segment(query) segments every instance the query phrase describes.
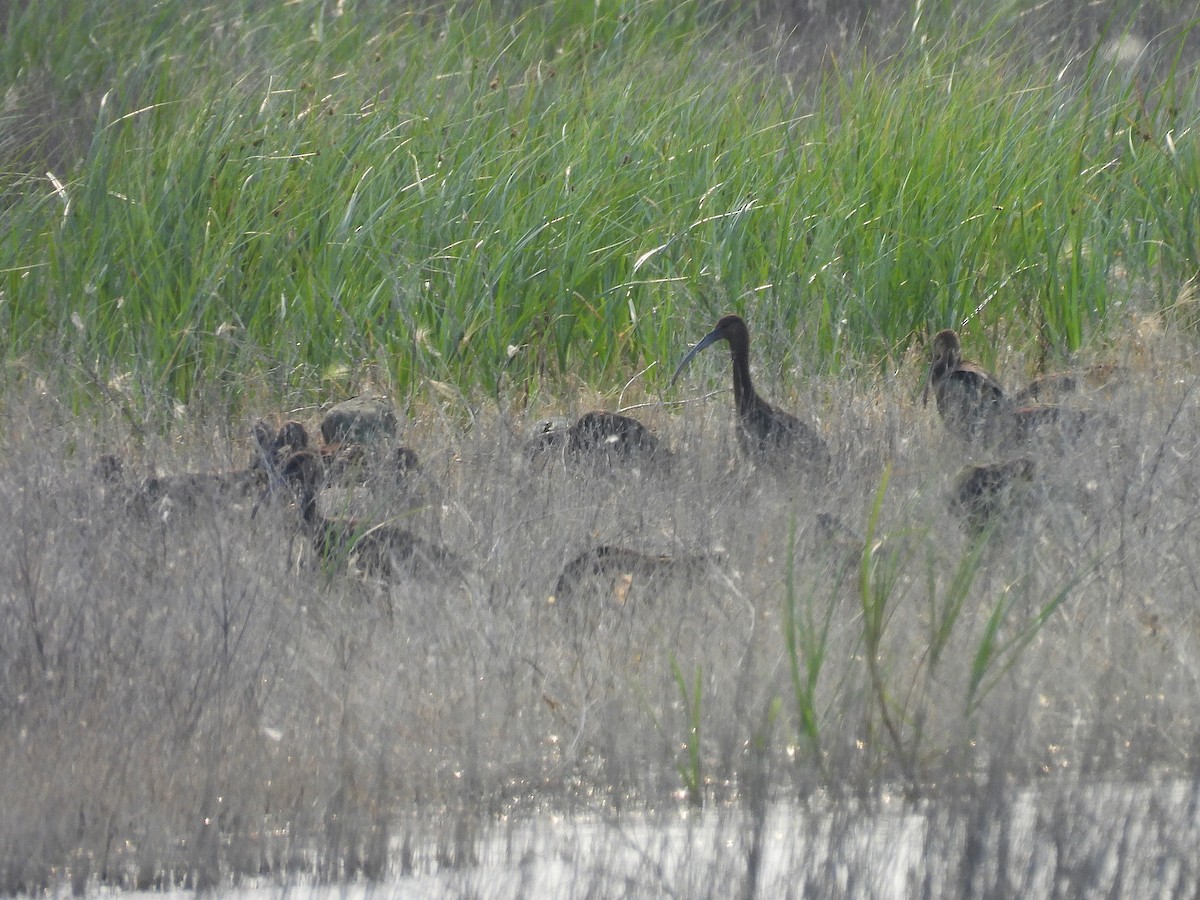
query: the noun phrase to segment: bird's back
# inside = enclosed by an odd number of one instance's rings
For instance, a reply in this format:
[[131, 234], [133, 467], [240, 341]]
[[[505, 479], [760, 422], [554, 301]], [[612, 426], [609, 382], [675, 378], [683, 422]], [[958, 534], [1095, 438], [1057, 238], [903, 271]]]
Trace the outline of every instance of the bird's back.
[[935, 386], [936, 401], [939, 414], [948, 428], [969, 440], [981, 438], [995, 427], [997, 417], [1003, 414], [1005, 407], [1004, 392], [992, 376], [983, 370], [970, 364], [963, 364], [948, 372], [937, 380]]
[[755, 403], [740, 416], [739, 441], [746, 455], [758, 461], [765, 461], [781, 464], [796, 464], [816, 472], [824, 472], [831, 466], [831, 458], [825, 441], [813, 426], [784, 411], [773, 408], [760, 398], [756, 397]]

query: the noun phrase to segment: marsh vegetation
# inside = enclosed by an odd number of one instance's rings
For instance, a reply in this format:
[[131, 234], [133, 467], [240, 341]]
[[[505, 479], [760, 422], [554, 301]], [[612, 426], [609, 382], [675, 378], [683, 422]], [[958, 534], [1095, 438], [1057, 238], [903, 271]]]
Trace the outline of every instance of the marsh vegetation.
[[[0, 760], [0, 893], [439, 878], [446, 895], [518, 896], [565, 872], [578, 896], [766, 896], [785, 883], [822, 895], [1114, 893], [1156, 877], [1166, 892], [1194, 892], [1200, 473], [1200, 357], [1196, 357], [1199, 169], [1194, 23], [1167, 4], [1143, 6], [1141, 18], [1059, 19], [1055, 3], [988, 19], [968, 5], [877, 6], [859, 34], [844, 17], [767, 4], [741, 15], [719, 4], [406, 5], [242, 2], [15, 5], [7, 10], [0, 50], [7, 129], [0, 138]], [[331, 401], [366, 392], [392, 397], [413, 464], [398, 478], [290, 492], [251, 471], [259, 417], [316, 425]], [[1007, 451], [964, 441], [922, 403], [933, 333], [946, 328], [1013, 393], [1040, 374], [1026, 400], [1066, 387], [1088, 425]], [[692, 341], [732, 310], [751, 323], [756, 390], [810, 426], [829, 451], [829, 474], [815, 480], [743, 455], [723, 351], [698, 355], [678, 385], [668, 379]], [[356, 535], [383, 524], [454, 565], [357, 567]], [[646, 423], [626, 453], [587, 454], [592, 409], [619, 410]], [[343, 522], [357, 523], [340, 556], [313, 539]], [[208, 473], [245, 473], [245, 490], [212, 493]], [[185, 472], [189, 501], [159, 488]]]

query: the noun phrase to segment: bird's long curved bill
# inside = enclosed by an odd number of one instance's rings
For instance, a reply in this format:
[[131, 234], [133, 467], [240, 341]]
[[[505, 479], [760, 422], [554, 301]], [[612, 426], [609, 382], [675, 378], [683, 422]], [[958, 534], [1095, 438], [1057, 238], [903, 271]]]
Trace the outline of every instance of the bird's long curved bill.
[[710, 345], [723, 337], [722, 332], [715, 330], [708, 334], [695, 345], [691, 349], [684, 357], [678, 365], [672, 378], [671, 385], [673, 386], [682, 372], [695, 356]]
[[923, 393], [923, 407], [927, 407], [928, 403], [930, 389], [933, 379], [933, 366], [931, 365], [930, 370], [925, 383]]

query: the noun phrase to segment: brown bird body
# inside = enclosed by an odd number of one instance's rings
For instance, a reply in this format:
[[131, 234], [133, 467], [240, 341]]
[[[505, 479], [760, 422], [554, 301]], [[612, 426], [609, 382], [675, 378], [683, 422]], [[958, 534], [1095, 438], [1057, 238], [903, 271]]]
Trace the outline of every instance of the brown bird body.
[[93, 462], [91, 469], [92, 479], [103, 486], [119, 487], [125, 484], [124, 460], [116, 454], [110, 453], [105, 453], [99, 455]]
[[[136, 502], [148, 511], [153, 504], [158, 514], [165, 519], [174, 508], [192, 510], [202, 503], [239, 501], [257, 496], [268, 483], [271, 472], [264, 464], [271, 452], [271, 431], [269, 425], [261, 420], [250, 429], [254, 445], [247, 468], [199, 472], [189, 472], [147, 477], [142, 481]], [[107, 472], [108, 479], [123, 477], [120, 466], [114, 471]]]
[[618, 413], [603, 411], [592, 411], [584, 414], [566, 428], [549, 426], [525, 444], [524, 453], [527, 458], [536, 459], [546, 453], [556, 451], [572, 462], [606, 462], [670, 464], [671, 454], [648, 428], [638, 420]]
[[308, 449], [318, 454], [321, 462], [325, 481], [350, 480], [353, 474], [361, 481], [368, 474], [367, 469], [374, 468], [378, 474], [389, 473], [397, 477], [402, 477], [418, 467], [419, 461], [416, 453], [408, 447], [398, 446], [374, 466], [366, 447], [357, 443], [328, 443], [313, 447], [307, 428], [300, 422], [290, 419], [280, 427], [268, 450], [263, 455], [277, 471], [295, 452]]
[[[1018, 401], [1007, 397], [996, 378], [977, 365], [963, 361], [960, 340], [955, 332], [947, 329], [938, 333], [933, 340], [931, 368], [924, 395], [927, 403], [929, 387], [934, 390], [939, 414], [948, 430], [968, 442], [1000, 447], [1015, 448], [1034, 443], [1042, 444], [1071, 441], [1081, 435], [1093, 418], [1088, 412], [1056, 404]], [[1056, 381], [1036, 382], [1017, 396], [1023, 398], [1030, 394], [1049, 393], [1056, 383], [1059, 388], [1073, 387], [1076, 383], [1071, 376], [1056, 376]]]
[[1008, 446], [1013, 447], [1032, 442], [1042, 443], [1058, 441], [1069, 442], [1080, 437], [1096, 417], [1090, 411], [1055, 404], [1032, 403], [1008, 409], [1004, 420], [1004, 432], [1002, 436]]
[[276, 449], [275, 444], [277, 436], [276, 431], [267, 420], [259, 419], [252, 427], [253, 446], [249, 463], [247, 468], [254, 470], [261, 470], [273, 473], [276, 467]]
[[104, 453], [95, 458], [91, 470], [92, 481], [102, 490], [106, 503], [119, 503], [138, 516], [159, 518], [166, 522], [177, 511], [193, 511], [203, 504], [235, 503], [258, 495], [269, 483], [270, 471], [264, 463], [270, 453], [274, 432], [265, 422], [260, 421], [252, 427], [251, 433], [255, 446], [246, 469], [236, 469], [152, 475], [140, 480], [129, 476], [123, 459], [118, 454]]
[[928, 403], [929, 388], [933, 389], [939, 414], [943, 422], [950, 431], [967, 441], [991, 441], [1002, 427], [1002, 419], [1008, 407], [1004, 392], [996, 378], [979, 366], [963, 360], [960, 338], [955, 331], [948, 329], [938, 332], [933, 341], [931, 365], [923, 402]]
[[143, 481], [141, 491], [146, 501], [159, 504], [168, 503], [190, 509], [205, 501], [239, 500], [256, 496], [266, 484], [266, 474], [253, 469], [185, 473], [148, 477]]
[[1111, 389], [1122, 381], [1123, 373], [1121, 367], [1114, 363], [1097, 363], [1076, 372], [1054, 372], [1041, 375], [1034, 379], [1024, 388], [1013, 395], [1012, 400], [1017, 407], [1034, 403], [1043, 403], [1060, 397], [1066, 394], [1074, 394], [1090, 390]]
[[354, 519], [330, 519], [321, 514], [318, 508], [318, 497], [323, 477], [323, 466], [318, 453], [310, 448], [292, 454], [281, 469], [281, 475], [296, 491], [303, 526], [308, 533], [318, 556], [328, 563], [341, 564], [354, 557], [359, 568], [370, 574], [385, 577], [397, 575], [402, 571], [430, 573], [455, 564], [453, 556], [444, 548], [420, 537], [408, 530], [391, 524], [369, 525]]
[[956, 477], [949, 501], [951, 511], [960, 517], [967, 531], [976, 536], [982, 534], [991, 523], [999, 520], [1024, 503], [1028, 498], [1036, 470], [1034, 460], [1022, 457], [1002, 462], [964, 467]]
[[[566, 617], [588, 627], [595, 627], [603, 620], [605, 607], [622, 609], [636, 597], [644, 597], [662, 591], [668, 583], [676, 583], [686, 587], [721, 562], [719, 556], [708, 554], [685, 554], [677, 555], [655, 554], [617, 546], [599, 545], [583, 551], [566, 564], [556, 582], [550, 602], [563, 607]], [[594, 591], [598, 591], [604, 603], [600, 605], [574, 602], [595, 597]]]
[[739, 425], [737, 434], [740, 446], [747, 456], [758, 461], [784, 461], [797, 463], [814, 474], [822, 474], [830, 468], [831, 458], [824, 440], [814, 427], [781, 410], [774, 408], [756, 393], [752, 382], [749, 363], [749, 335], [747, 325], [741, 317], [730, 314], [722, 317], [711, 332], [701, 339], [681, 360], [672, 379], [673, 385], [683, 370], [697, 354], [715, 342], [723, 340], [729, 343], [732, 367], [735, 409]]
[[601, 411], [594, 411], [583, 414], [568, 430], [568, 445], [570, 451], [577, 454], [599, 452], [612, 453], [627, 457], [655, 454], [659, 449], [659, 441], [639, 420], [616, 413]]

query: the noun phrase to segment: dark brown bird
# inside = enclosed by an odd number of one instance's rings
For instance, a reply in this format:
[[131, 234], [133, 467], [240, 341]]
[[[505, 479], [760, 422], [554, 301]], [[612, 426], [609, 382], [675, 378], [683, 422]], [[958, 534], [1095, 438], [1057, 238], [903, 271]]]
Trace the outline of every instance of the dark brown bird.
[[1076, 372], [1054, 372], [1041, 375], [1034, 379], [1024, 388], [1013, 395], [1012, 400], [1017, 407], [1033, 403], [1042, 403], [1059, 398], [1066, 394], [1074, 394], [1089, 390], [1111, 388], [1122, 380], [1122, 370], [1116, 363], [1098, 363]]
[[1050, 373], [1036, 377], [1024, 388], [1014, 394], [1012, 398], [1013, 402], [1019, 405], [1042, 402], [1049, 397], [1058, 397], [1064, 394], [1076, 393], [1081, 388], [1081, 383], [1078, 377], [1071, 373]]
[[361, 481], [369, 474], [391, 475], [400, 478], [416, 469], [419, 463], [417, 454], [408, 447], [398, 447], [373, 466], [367, 447], [353, 442], [326, 444], [316, 447], [312, 445], [308, 430], [302, 423], [290, 419], [281, 426], [271, 445], [271, 449], [267, 456], [275, 461], [275, 466], [279, 467], [297, 451], [310, 448], [318, 454], [322, 463], [325, 479], [329, 481], [347, 481], [354, 475]]
[[1035, 443], [1041, 446], [1058, 444], [1063, 446], [1079, 438], [1096, 419], [1096, 415], [1089, 411], [1056, 404], [1032, 403], [1009, 409], [1004, 416], [1002, 439], [1005, 446], [1014, 447]]
[[321, 514], [318, 508], [318, 498], [324, 475], [324, 468], [318, 453], [310, 447], [292, 454], [281, 468], [281, 476], [296, 492], [303, 526], [311, 538], [315, 551], [324, 563], [338, 567], [354, 557], [357, 566], [366, 573], [383, 577], [392, 577], [404, 572], [412, 574], [432, 574], [456, 565], [456, 560], [446, 549], [393, 524], [370, 525], [354, 519], [330, 519]]
[[263, 472], [251, 469], [186, 473], [148, 477], [142, 484], [142, 494], [147, 501], [162, 504], [167, 503], [190, 509], [205, 501], [238, 500], [256, 496], [266, 484], [267, 478]]
[[1056, 390], [1074, 389], [1078, 383], [1073, 375], [1046, 376], [1046, 380], [1036, 381], [1013, 398], [1007, 397], [996, 378], [977, 365], [963, 360], [959, 336], [948, 328], [938, 333], [933, 340], [931, 368], [924, 395], [927, 404], [930, 386], [934, 389], [939, 413], [946, 427], [965, 441], [993, 446], [1015, 448], [1032, 443], [1042, 444], [1069, 441], [1078, 437], [1093, 418], [1086, 412], [1055, 404], [1031, 402], [1025, 398]]
[[715, 342], [723, 340], [729, 344], [732, 366], [735, 407], [739, 425], [738, 440], [744, 454], [757, 461], [784, 460], [801, 465], [815, 475], [829, 470], [831, 459], [826, 443], [814, 427], [785, 412], [772, 407], [756, 393], [752, 383], [749, 362], [749, 335], [747, 325], [741, 317], [730, 314], [722, 317], [711, 332], [705, 336], [683, 357], [672, 378], [673, 386], [683, 370], [697, 354]]
[[586, 413], [565, 429], [549, 427], [526, 444], [525, 455], [531, 459], [551, 450], [563, 450], [567, 458], [574, 460], [643, 461], [667, 462], [670, 454], [647, 427], [634, 418], [613, 412], [593, 411]]
[[626, 457], [655, 454], [659, 449], [658, 439], [640, 422], [632, 417], [606, 411], [592, 411], [582, 415], [568, 430], [568, 448], [571, 453], [580, 454], [599, 452], [610, 453]]
[[277, 476], [282, 465], [293, 452], [310, 447], [308, 431], [302, 423], [292, 420], [286, 421], [277, 431], [268, 421], [259, 419], [252, 428], [254, 443], [248, 468], [265, 472], [270, 477]]
[[106, 507], [109, 515], [123, 509], [144, 518], [153, 512], [150, 499], [144, 493], [141, 484], [129, 478], [124, 459], [115, 453], [102, 453], [93, 460], [89, 473], [89, 491], [74, 495], [82, 499], [86, 497], [88, 503], [98, 501]]
[[927, 405], [930, 387], [934, 391], [939, 414], [948, 429], [966, 441], [992, 441], [1003, 426], [1002, 419], [1008, 407], [1004, 392], [995, 377], [979, 366], [963, 360], [961, 342], [956, 331], [948, 329], [938, 332], [933, 341], [931, 366], [922, 402]]
[[294, 452], [312, 447], [309, 433], [305, 425], [297, 420], [287, 420], [279, 429], [273, 443], [273, 448], [277, 454], [281, 456], [281, 462], [286, 461]]
[[100, 454], [90, 469], [93, 483], [102, 490], [107, 503], [120, 502], [131, 512], [142, 517], [156, 517], [166, 521], [177, 511], [193, 511], [203, 503], [233, 503], [256, 496], [269, 482], [270, 471], [266, 463], [270, 453], [274, 432], [268, 424], [260, 420], [250, 429], [255, 446], [246, 469], [238, 469], [154, 475], [139, 480], [128, 475], [124, 461], [120, 456], [110, 453]]
[[641, 593], [661, 589], [666, 581], [677, 580], [685, 584], [709, 571], [722, 560], [717, 554], [693, 554], [675, 555], [653, 554], [627, 548], [608, 545], [598, 545], [582, 552], [568, 562], [557, 579], [550, 603], [567, 605], [567, 613], [593, 625], [598, 621], [601, 610], [593, 607], [583, 609], [572, 606], [570, 601], [584, 591], [585, 586], [601, 590], [608, 605], [619, 608], [624, 607], [632, 591], [639, 588]]
[[332, 444], [313, 445], [307, 428], [303, 423], [293, 420], [288, 420], [280, 428], [274, 442], [275, 454], [281, 465], [299, 450], [310, 449], [317, 453], [327, 472], [335, 467], [343, 470], [349, 465], [361, 463], [363, 454], [362, 449], [359, 445], [338, 443]]
[[91, 473], [94, 480], [102, 485], [115, 487], [123, 485], [125, 481], [124, 462], [120, 456], [110, 453], [105, 453], [100, 455], [95, 459], [91, 468]]
[[407, 446], [397, 446], [390, 455], [390, 466], [398, 475], [404, 475], [417, 469], [419, 465], [419, 458], [416, 452]]
[[1036, 468], [1033, 459], [1022, 457], [1002, 462], [964, 467], [956, 477], [949, 501], [951, 512], [960, 517], [966, 530], [974, 536], [982, 535], [991, 523], [998, 521], [1026, 503], [1030, 495]]
[[276, 450], [275, 446], [276, 438], [276, 431], [269, 422], [260, 418], [252, 427], [253, 447], [251, 451], [251, 456], [247, 469], [259, 469], [273, 473], [276, 468]]
[[159, 516], [166, 519], [174, 509], [193, 510], [202, 503], [239, 501], [257, 496], [268, 484], [273, 471], [269, 463], [274, 453], [271, 427], [261, 419], [250, 429], [254, 445], [247, 468], [201, 472], [190, 472], [148, 477], [143, 480], [133, 504], [149, 512], [152, 505]]

